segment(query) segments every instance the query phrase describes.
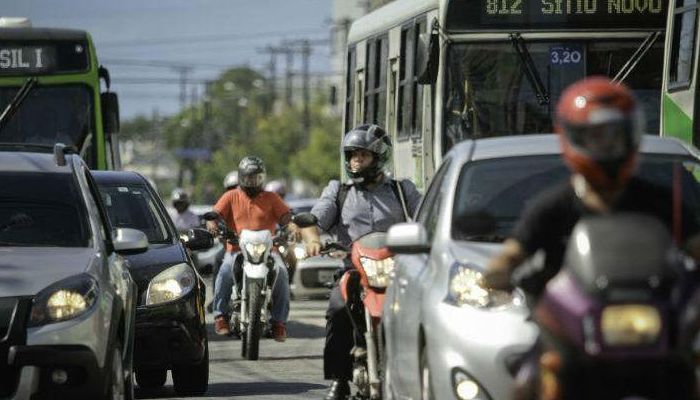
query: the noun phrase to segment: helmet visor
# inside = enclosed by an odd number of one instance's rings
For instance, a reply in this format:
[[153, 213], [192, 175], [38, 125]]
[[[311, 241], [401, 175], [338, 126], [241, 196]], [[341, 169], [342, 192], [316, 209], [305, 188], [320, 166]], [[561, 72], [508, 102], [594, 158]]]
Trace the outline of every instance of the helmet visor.
[[245, 187], [252, 187], [250, 188], [258, 187], [262, 187], [265, 180], [266, 174], [262, 172], [256, 173], [248, 175], [240, 176], [240, 186]]
[[635, 130], [632, 122], [628, 119], [623, 119], [618, 121], [586, 126], [568, 126], [565, 130], [567, 136], [571, 144], [579, 150], [598, 160], [607, 160], [624, 158], [638, 146], [638, 136]]

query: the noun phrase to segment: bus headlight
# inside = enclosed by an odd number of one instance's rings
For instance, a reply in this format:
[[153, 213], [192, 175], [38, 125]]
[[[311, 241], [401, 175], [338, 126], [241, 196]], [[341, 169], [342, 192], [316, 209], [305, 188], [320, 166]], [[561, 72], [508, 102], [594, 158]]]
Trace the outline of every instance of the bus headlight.
[[369, 285], [376, 288], [384, 288], [388, 286], [391, 275], [394, 269], [394, 257], [389, 257], [382, 260], [376, 260], [365, 257], [361, 257], [360, 260], [368, 280]]
[[448, 290], [447, 302], [460, 307], [466, 305], [483, 308], [484, 307], [495, 307], [508, 304], [513, 301], [513, 297], [510, 293], [503, 291], [485, 288], [482, 283], [483, 279], [482, 273], [477, 270], [475, 266], [456, 264], [451, 268]]
[[38, 293], [33, 300], [32, 309], [29, 322], [29, 327], [34, 327], [67, 320], [75, 318], [85, 313], [92, 308], [96, 301], [99, 294], [99, 289], [97, 281], [89, 275], [85, 274], [79, 275], [67, 278], [55, 283]]
[[193, 289], [196, 283], [196, 277], [191, 267], [183, 263], [169, 268], [152, 278], [147, 289], [146, 300], [146, 305], [153, 305], [173, 301], [186, 295]]
[[657, 309], [653, 306], [629, 304], [623, 305], [608, 306], [603, 309], [601, 319], [601, 328], [604, 343], [611, 346], [624, 346], [645, 345], [653, 343], [658, 340], [661, 332], [662, 324], [662, 319]]

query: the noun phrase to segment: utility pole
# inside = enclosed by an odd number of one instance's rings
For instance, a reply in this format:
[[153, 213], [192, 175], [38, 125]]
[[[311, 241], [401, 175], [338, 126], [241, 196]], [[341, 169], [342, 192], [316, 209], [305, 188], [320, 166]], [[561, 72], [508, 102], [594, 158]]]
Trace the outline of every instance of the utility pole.
[[303, 127], [305, 132], [308, 132], [310, 128], [310, 120], [309, 109], [310, 105], [309, 84], [309, 60], [311, 53], [311, 48], [309, 40], [303, 40], [301, 44], [301, 49], [303, 65], [302, 69], [303, 77]]
[[173, 67], [180, 75], [180, 94], [179, 98], [180, 102], [180, 108], [183, 109], [187, 106], [187, 93], [186, 91], [187, 87], [188, 75], [192, 68], [187, 66], [175, 66]]
[[286, 67], [285, 90], [285, 98], [287, 106], [290, 107], [292, 106], [292, 91], [293, 69], [292, 71], [294, 56], [294, 51], [289, 45], [285, 45], [283, 49], [285, 53], [286, 57]]
[[281, 51], [281, 49], [272, 46], [268, 46], [264, 49], [260, 51], [270, 54], [270, 60], [268, 65], [269, 71], [268, 85], [269, 97], [269, 111], [273, 111], [276, 100], [277, 86], [276, 88], [277, 74], [277, 56]]

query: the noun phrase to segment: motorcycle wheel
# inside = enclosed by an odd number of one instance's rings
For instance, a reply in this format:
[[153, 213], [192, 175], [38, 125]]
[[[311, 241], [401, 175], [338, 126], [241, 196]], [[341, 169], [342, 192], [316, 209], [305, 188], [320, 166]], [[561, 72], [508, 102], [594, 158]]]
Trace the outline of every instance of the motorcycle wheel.
[[248, 288], [248, 306], [249, 315], [248, 322], [248, 326], [242, 342], [243, 346], [244, 357], [249, 360], [257, 360], [259, 357], [259, 343], [262, 331], [260, 318], [263, 298], [262, 295], [262, 287], [260, 284], [251, 282]]

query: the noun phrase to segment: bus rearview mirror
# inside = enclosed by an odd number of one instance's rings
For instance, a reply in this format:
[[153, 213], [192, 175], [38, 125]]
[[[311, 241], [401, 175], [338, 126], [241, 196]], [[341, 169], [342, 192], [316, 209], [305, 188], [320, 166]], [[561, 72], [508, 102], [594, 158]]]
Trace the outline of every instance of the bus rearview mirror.
[[101, 94], [101, 100], [102, 116], [104, 131], [107, 134], [111, 134], [119, 132], [120, 127], [118, 98], [115, 92], [106, 92]]
[[436, 83], [437, 78], [438, 67], [439, 61], [439, 35], [436, 33], [421, 33], [418, 38], [416, 60], [416, 72], [417, 82], [424, 85]]

